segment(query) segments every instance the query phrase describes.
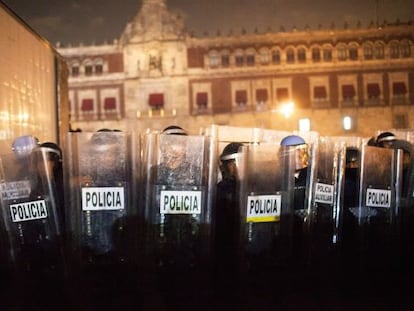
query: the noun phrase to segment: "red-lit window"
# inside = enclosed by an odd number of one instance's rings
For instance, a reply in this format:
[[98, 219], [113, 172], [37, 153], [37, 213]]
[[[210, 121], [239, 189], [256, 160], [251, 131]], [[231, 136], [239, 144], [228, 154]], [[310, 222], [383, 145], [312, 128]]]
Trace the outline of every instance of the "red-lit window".
[[205, 92], [198, 92], [196, 96], [196, 102], [198, 107], [201, 108], [206, 108], [208, 104], [208, 94]]
[[378, 83], [368, 83], [367, 86], [367, 90], [368, 98], [378, 98], [380, 95], [380, 88]]
[[267, 89], [257, 89], [256, 92], [256, 101], [259, 102], [267, 102], [268, 98], [268, 94]]
[[314, 98], [317, 99], [322, 100], [320, 99], [325, 99], [327, 98], [327, 94], [325, 86], [315, 86], [314, 89]]
[[393, 91], [393, 95], [405, 95], [407, 92], [406, 86], [404, 82], [394, 82], [392, 86]]
[[343, 99], [352, 99], [354, 98], [356, 94], [355, 90], [354, 85], [350, 84], [345, 84], [347, 85], [342, 85], [342, 95]]
[[104, 99], [104, 110], [115, 110], [116, 108], [116, 98], [114, 97], [108, 97]]
[[85, 112], [92, 111], [93, 111], [94, 102], [93, 99], [83, 99], [82, 102], [81, 106], [81, 110]]
[[152, 93], [154, 94], [150, 94], [149, 99], [149, 106], [155, 109], [158, 109], [163, 107], [164, 105], [164, 97], [163, 93]]

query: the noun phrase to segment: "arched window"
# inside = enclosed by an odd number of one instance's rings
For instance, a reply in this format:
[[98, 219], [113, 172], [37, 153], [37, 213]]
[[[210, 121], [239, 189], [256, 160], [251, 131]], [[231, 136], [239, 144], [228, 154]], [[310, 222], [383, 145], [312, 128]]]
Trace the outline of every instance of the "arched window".
[[295, 52], [293, 48], [288, 48], [286, 51], [286, 59], [287, 63], [294, 63], [295, 61]]
[[273, 50], [272, 53], [272, 63], [275, 64], [280, 64], [281, 60], [280, 50], [276, 49], [278, 50]]
[[243, 66], [245, 62], [244, 55], [243, 51], [241, 50], [237, 50], [235, 53], [235, 62], [236, 66]]
[[337, 47], [337, 57], [339, 61], [343, 61], [347, 60], [348, 56], [348, 52], [347, 48], [345, 44], [339, 44]]
[[302, 63], [306, 62], [306, 49], [304, 47], [300, 47], [299, 49], [298, 47], [297, 53], [297, 57], [298, 61]]
[[94, 69], [95, 73], [95, 74], [99, 75], [103, 73], [104, 69], [104, 63], [103, 59], [99, 58], [95, 60], [94, 64], [95, 70]]
[[332, 60], [332, 50], [333, 50], [332, 46], [328, 45], [325, 45], [323, 48], [323, 61], [327, 62], [331, 62]]
[[93, 63], [90, 59], [86, 59], [83, 63], [84, 68], [84, 72], [85, 76], [91, 76], [93, 73]]
[[229, 67], [230, 65], [230, 54], [228, 50], [225, 50], [221, 52], [221, 66], [224, 67]]
[[358, 45], [355, 43], [351, 43], [353, 44], [350, 44], [348, 49], [349, 59], [352, 60], [358, 60]]
[[370, 43], [365, 43], [363, 46], [363, 55], [365, 60], [369, 60], [373, 59], [373, 45]]
[[218, 51], [210, 51], [208, 56], [209, 62], [209, 66], [214, 68], [219, 66], [219, 56], [217, 52]]
[[80, 65], [79, 61], [75, 60], [77, 61], [73, 61], [70, 65], [71, 75], [75, 77], [78, 76], [79, 76], [80, 72]]
[[375, 59], [384, 59], [384, 54], [385, 56], [384, 49], [385, 51], [384, 44], [384, 43], [377, 42], [374, 47], [374, 55]]
[[270, 60], [269, 50], [267, 49], [261, 49], [259, 53], [259, 60], [261, 65], [265, 65], [269, 64]]
[[312, 50], [312, 61], [315, 62], [320, 62], [321, 58], [321, 51], [319, 47], [313, 47]]
[[249, 49], [248, 51], [247, 49], [246, 56], [246, 62], [247, 66], [254, 66], [255, 64], [255, 50], [253, 49]]
[[396, 42], [391, 42], [389, 46], [390, 52], [390, 58], [395, 59], [400, 57], [400, 53], [399, 44]]
[[401, 57], [406, 58], [410, 57], [411, 55], [411, 48], [409, 42], [405, 41], [402, 41], [400, 45], [400, 49]]

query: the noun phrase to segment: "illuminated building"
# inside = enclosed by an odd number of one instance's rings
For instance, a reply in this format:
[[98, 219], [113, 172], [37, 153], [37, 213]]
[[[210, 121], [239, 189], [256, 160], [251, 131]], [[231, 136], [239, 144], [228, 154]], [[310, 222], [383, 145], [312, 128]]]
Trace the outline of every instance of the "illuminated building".
[[[299, 29], [259, 32], [219, 33], [197, 37], [185, 31], [184, 21], [169, 11], [164, 0], [145, 0], [137, 15], [126, 27], [119, 39], [112, 43], [96, 46], [58, 47], [58, 51], [67, 59], [70, 68], [69, 93], [72, 129], [95, 130], [103, 127], [129, 130], [160, 129], [171, 124], [178, 124], [193, 132], [214, 123], [238, 126], [250, 126], [284, 130], [298, 130], [299, 123], [324, 135], [355, 135], [370, 136], [377, 130], [383, 128], [410, 128], [414, 123], [411, 111], [414, 103], [414, 26], [411, 22], [377, 25], [347, 25], [316, 29]], [[295, 104], [289, 112], [280, 110], [287, 102]], [[343, 127], [345, 117], [347, 129]]]

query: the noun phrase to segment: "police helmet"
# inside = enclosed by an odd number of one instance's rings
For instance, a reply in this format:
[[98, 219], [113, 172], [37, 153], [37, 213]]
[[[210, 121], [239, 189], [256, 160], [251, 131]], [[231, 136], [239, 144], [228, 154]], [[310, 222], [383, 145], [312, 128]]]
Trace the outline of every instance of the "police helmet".
[[110, 129], [103, 128], [94, 133], [91, 138], [91, 143], [95, 151], [105, 151], [113, 147], [117, 146], [120, 142], [120, 138], [119, 133], [114, 131]]
[[281, 146], [295, 146], [302, 145], [306, 144], [305, 140], [301, 137], [297, 135], [291, 135], [284, 137], [280, 143]]
[[62, 157], [62, 153], [61, 149], [56, 143], [50, 142], [45, 142], [41, 144], [40, 147], [41, 148], [46, 151], [50, 153], [55, 155], [58, 158], [56, 159], [61, 159]]
[[241, 143], [233, 142], [225, 146], [220, 156], [220, 160], [222, 161], [233, 160], [237, 158], [239, 150], [242, 145]]
[[30, 153], [33, 149], [39, 145], [39, 141], [37, 137], [30, 135], [24, 135], [26, 136], [21, 136], [16, 138], [12, 143], [12, 151], [19, 155], [26, 155]]
[[173, 125], [166, 127], [162, 132], [162, 134], [171, 135], [188, 135], [186, 131], [182, 128], [178, 126], [174, 125]]
[[396, 136], [393, 133], [389, 132], [384, 132], [378, 135], [376, 140], [377, 144], [380, 144], [386, 142], [392, 142], [396, 140]]

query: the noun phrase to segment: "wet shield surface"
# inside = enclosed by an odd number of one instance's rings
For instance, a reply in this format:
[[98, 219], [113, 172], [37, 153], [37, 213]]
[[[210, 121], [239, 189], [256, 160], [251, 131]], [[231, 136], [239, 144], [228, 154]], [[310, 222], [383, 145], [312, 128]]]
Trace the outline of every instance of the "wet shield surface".
[[324, 137], [320, 137], [317, 144], [315, 144], [315, 169], [312, 187], [312, 192], [310, 212], [310, 249], [308, 267], [312, 275], [318, 278], [325, 276], [334, 277], [334, 268], [337, 268], [338, 256], [337, 244], [340, 237], [340, 198], [344, 161], [343, 157], [345, 150], [345, 143], [334, 138]]
[[264, 285], [274, 278], [278, 278], [277, 284], [281, 285], [291, 258], [292, 236], [292, 224], [291, 195], [293, 186], [292, 179], [289, 180], [289, 167], [285, 166], [289, 162], [289, 154], [281, 152], [278, 145], [250, 145], [243, 148], [243, 160], [240, 169], [240, 185], [239, 189], [240, 205], [240, 256], [239, 261], [242, 278]]
[[345, 207], [344, 227], [343, 238], [344, 251], [342, 257], [345, 261], [346, 271], [353, 275], [357, 275], [365, 280], [373, 280], [385, 278], [391, 276], [398, 257], [398, 233], [399, 215], [398, 198], [400, 191], [397, 180], [401, 167], [399, 159], [402, 155], [399, 151], [363, 145], [361, 149], [361, 161], [359, 170], [358, 205]]
[[73, 262], [81, 266], [89, 265], [113, 264], [132, 261], [137, 247], [137, 235], [135, 230], [138, 230], [138, 202], [139, 190], [137, 186], [139, 162], [136, 158], [138, 154], [138, 145], [130, 134], [119, 132], [98, 132], [94, 133], [72, 133], [68, 134], [66, 174], [69, 198], [68, 203], [67, 219], [69, 232], [69, 246], [71, 250]]
[[194, 281], [202, 287], [206, 287], [205, 280], [210, 277], [211, 267], [211, 252], [212, 242], [211, 225], [212, 215], [209, 189], [210, 177], [209, 144], [210, 140], [206, 137], [200, 136], [169, 135], [161, 134], [149, 134], [145, 141], [145, 220], [146, 224], [145, 241], [147, 276], [151, 286], [155, 286], [160, 289], [166, 299], [175, 301], [184, 295], [186, 299], [191, 297], [185, 295], [194, 289]]
[[61, 222], [62, 217], [60, 209], [57, 205], [57, 196], [56, 185], [48, 161], [46, 152], [40, 148], [36, 148], [25, 154], [6, 154], [0, 156], [0, 183], [1, 229], [2, 283], [3, 305], [7, 310], [7, 300], [11, 300], [14, 306], [18, 305], [24, 309], [37, 299], [46, 307], [61, 294], [62, 285], [66, 276], [66, 267]]

